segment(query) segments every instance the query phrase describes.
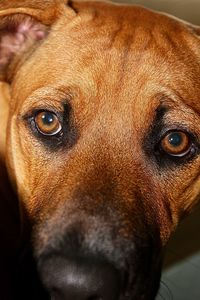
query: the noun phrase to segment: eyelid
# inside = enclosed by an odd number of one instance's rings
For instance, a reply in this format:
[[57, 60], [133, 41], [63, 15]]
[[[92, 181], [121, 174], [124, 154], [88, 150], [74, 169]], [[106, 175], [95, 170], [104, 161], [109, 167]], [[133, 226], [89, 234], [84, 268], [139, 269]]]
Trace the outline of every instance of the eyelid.
[[37, 114], [44, 111], [50, 112], [55, 114], [59, 119], [63, 118], [63, 114], [64, 112], [63, 110], [59, 110], [56, 108], [52, 106], [46, 106], [42, 105], [40, 106], [42, 107], [38, 106], [34, 108], [32, 108], [24, 114], [22, 116], [23, 119], [28, 119], [35, 116]]
[[[159, 145], [160, 147], [160, 151], [162, 151], [169, 155], [170, 156], [179, 157], [183, 157], [187, 155], [191, 150], [192, 145], [193, 145], [190, 134], [186, 133], [187, 132], [180, 131], [174, 130], [176, 131], [171, 131], [169, 132], [165, 135], [162, 138]], [[181, 138], [181, 145], [179, 146], [174, 146], [170, 143], [168, 139], [171, 136], [176, 135], [178, 134]], [[181, 147], [182, 145], [182, 149]]]
[[[51, 107], [51, 109], [46, 109], [46, 107], [38, 108], [38, 107], [36, 108], [31, 110], [26, 113], [23, 117], [24, 120], [30, 131], [31, 129], [32, 133], [38, 137], [40, 137], [43, 139], [49, 139], [56, 138], [58, 139], [62, 137], [63, 135], [63, 125], [62, 127], [64, 115], [64, 111], [59, 111], [54, 108]], [[61, 125], [61, 129], [57, 134], [53, 135], [45, 135], [40, 132], [37, 127], [37, 125], [35, 121], [36, 115], [40, 113], [41, 112], [45, 112], [43, 111], [48, 112], [55, 114], [59, 121]]]
[[178, 131], [182, 132], [186, 134], [190, 137], [190, 139], [199, 141], [199, 138], [197, 134], [189, 128], [187, 126], [178, 124], [173, 124], [173, 126], [168, 126], [163, 128], [158, 135], [156, 139], [156, 144], [160, 142], [165, 136], [172, 132]]
[[[181, 162], [183, 158], [184, 160], [189, 159], [190, 159], [199, 153], [200, 147], [199, 140], [195, 133], [188, 131], [188, 129], [184, 131], [185, 130], [180, 130], [176, 127], [175, 129], [166, 130], [164, 135], [160, 138], [159, 142], [155, 144], [155, 148], [154, 149], [156, 156], [160, 156], [164, 155], [170, 158], [171, 160], [174, 159], [175, 159], [177, 164], [178, 160], [179, 158]], [[188, 150], [180, 155], [171, 155], [164, 151], [161, 146], [162, 139], [168, 135], [169, 134], [174, 132], [176, 131], [180, 131], [187, 134], [189, 138], [190, 142], [190, 147], [189, 145]]]
[[[18, 115], [19, 121], [26, 131], [29, 138], [29, 142], [35, 144], [32, 146], [39, 144], [42, 146], [45, 151], [53, 151], [51, 152], [60, 151], [67, 151], [73, 147], [76, 143], [79, 137], [79, 133], [78, 128], [73, 118], [73, 112], [70, 104], [63, 100], [60, 104], [60, 109], [58, 104], [56, 108], [50, 105], [49, 106], [45, 105], [41, 106], [41, 105], [30, 108], [30, 105], [22, 116]], [[61, 122], [62, 128], [60, 132], [55, 135], [50, 136], [46, 136], [39, 133], [35, 125], [34, 118], [35, 114], [40, 111], [46, 111], [46, 110], [56, 114], [56, 115]]]
[[44, 87], [40, 87], [33, 90], [31, 94], [26, 98], [22, 105], [21, 109], [22, 115], [24, 115], [28, 112], [35, 109], [44, 109], [42, 108], [49, 110], [54, 109], [58, 111], [62, 111], [65, 103], [70, 103], [74, 93], [73, 92], [70, 87], [66, 87], [46, 86]]
[[[44, 110], [46, 111], [42, 111], [35, 114], [34, 119], [35, 126], [39, 133], [43, 136], [47, 136], [52, 137], [50, 136], [55, 136], [61, 133], [62, 129], [62, 123], [59, 119], [58, 115], [53, 112], [48, 111]], [[56, 119], [53, 119], [57, 121], [56, 126], [57, 124], [56, 130], [51, 133], [47, 133], [47, 131], [45, 134], [45, 129], [43, 130], [40, 128], [44, 125], [45, 128], [45, 126], [46, 125], [42, 124], [39, 125], [40, 121], [39, 119], [38, 121], [38, 116], [39, 118], [40, 114], [46, 114], [46, 113], [51, 115]], [[41, 127], [40, 126], [41, 125]]]

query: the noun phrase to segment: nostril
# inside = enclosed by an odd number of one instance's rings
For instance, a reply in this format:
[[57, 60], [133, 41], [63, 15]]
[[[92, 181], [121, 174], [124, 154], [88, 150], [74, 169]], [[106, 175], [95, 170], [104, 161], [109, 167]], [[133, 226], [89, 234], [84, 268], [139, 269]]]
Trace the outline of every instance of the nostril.
[[94, 258], [76, 257], [68, 258], [57, 256], [52, 256], [45, 259], [40, 266], [40, 272], [43, 283], [50, 295], [52, 300], [66, 300], [70, 299], [77, 300], [118, 300], [121, 286], [120, 274], [112, 265], [104, 261]]

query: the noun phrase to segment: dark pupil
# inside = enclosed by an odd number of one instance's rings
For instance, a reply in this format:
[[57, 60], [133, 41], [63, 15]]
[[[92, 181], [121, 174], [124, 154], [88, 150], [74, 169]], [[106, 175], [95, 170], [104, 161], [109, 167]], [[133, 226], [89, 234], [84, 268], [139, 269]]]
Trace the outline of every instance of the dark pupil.
[[51, 126], [54, 121], [54, 115], [51, 113], [43, 113], [42, 117], [42, 121], [44, 125], [49, 126]]
[[181, 134], [177, 133], [173, 133], [169, 135], [169, 142], [173, 147], [177, 147], [181, 145], [182, 141], [182, 137]]

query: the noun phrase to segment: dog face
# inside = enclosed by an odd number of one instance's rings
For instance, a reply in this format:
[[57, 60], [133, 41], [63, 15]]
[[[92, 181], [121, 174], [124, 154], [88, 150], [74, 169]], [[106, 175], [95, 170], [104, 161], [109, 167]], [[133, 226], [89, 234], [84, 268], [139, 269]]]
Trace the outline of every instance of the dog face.
[[21, 1], [16, 4], [3, 1], [0, 13], [1, 20], [0, 65], [2, 78], [10, 83], [11, 98], [7, 134], [7, 154], [10, 176], [17, 190], [23, 207], [31, 222], [33, 247], [41, 278], [52, 299], [100, 299], [104, 300], [119, 299], [154, 299], [159, 285], [161, 257], [162, 249], [179, 220], [198, 200], [200, 191], [199, 186], [200, 147], [199, 104], [200, 85], [198, 77], [200, 70], [200, 58], [198, 29], [175, 19], [137, 7], [98, 3], [73, 3], [70, 7], [61, 1], [45, 1], [43, 12], [40, 1]]

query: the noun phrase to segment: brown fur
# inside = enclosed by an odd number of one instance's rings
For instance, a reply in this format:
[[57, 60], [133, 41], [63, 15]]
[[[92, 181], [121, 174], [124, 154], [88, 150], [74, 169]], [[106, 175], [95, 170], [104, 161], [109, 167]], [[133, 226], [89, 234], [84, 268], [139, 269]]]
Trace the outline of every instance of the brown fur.
[[[6, 155], [10, 178], [14, 185], [20, 200], [35, 230], [37, 238], [34, 243], [35, 250], [38, 256], [48, 246], [55, 233], [66, 229], [65, 220], [75, 215], [78, 210], [81, 221], [85, 214], [89, 216], [105, 215], [106, 221], [109, 214], [105, 207], [109, 208], [121, 218], [120, 235], [126, 238], [144, 230], [143, 219], [149, 226], [157, 228], [161, 244], [165, 245], [170, 235], [183, 215], [191, 210], [199, 198], [199, 175], [200, 159], [198, 155], [190, 163], [183, 163], [176, 167], [170, 162], [165, 168], [160, 166], [145, 153], [144, 144], [148, 139], [156, 114], [157, 107], [161, 104], [168, 108], [164, 121], [167, 127], [189, 128], [199, 139], [200, 135], [199, 119], [200, 107], [199, 97], [200, 91], [199, 75], [200, 71], [200, 52], [199, 29], [174, 18], [139, 7], [96, 2], [73, 2], [70, 7], [64, 5], [64, 1], [6, 1], [0, 2], [0, 28], [4, 28], [2, 36], [5, 35], [5, 24], [16, 14], [15, 18], [26, 18], [25, 14], [40, 23], [45, 34], [42, 40], [33, 39], [23, 45], [23, 49], [1, 66], [1, 78], [9, 82], [10, 86], [9, 116], [7, 134]], [[33, 136], [23, 117], [36, 108], [53, 108], [61, 111], [63, 101], [71, 106], [70, 124], [76, 130], [69, 145], [57, 151], [52, 151]]]

